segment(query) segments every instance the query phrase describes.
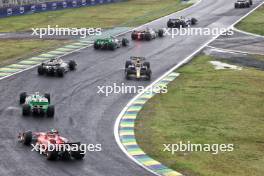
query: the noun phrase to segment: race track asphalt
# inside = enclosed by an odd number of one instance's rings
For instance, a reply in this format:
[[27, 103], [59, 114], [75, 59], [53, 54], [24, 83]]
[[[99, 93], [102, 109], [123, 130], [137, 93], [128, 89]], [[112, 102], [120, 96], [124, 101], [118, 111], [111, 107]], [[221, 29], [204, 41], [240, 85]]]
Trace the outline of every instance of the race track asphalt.
[[[119, 84], [124, 83], [127, 85], [147, 85], [151, 82], [133, 81], [126, 81], [124, 78], [124, 65], [127, 58], [134, 55], [147, 57], [151, 63], [153, 74], [153, 81], [173, 66], [188, 56], [207, 42], [214, 36], [180, 36], [173, 39], [168, 36], [165, 37], [148, 42], [131, 42], [129, 47], [119, 49], [113, 52], [109, 51], [96, 51], [91, 47], [70, 55], [64, 58], [65, 60], [74, 59], [78, 63], [78, 67], [75, 72], [66, 74], [63, 79], [46, 77], [39, 77], [35, 68], [7, 78], [0, 81], [0, 159], [0, 176], [7, 176], [80, 176], [142, 176], [153, 175], [131, 161], [120, 149], [116, 143], [113, 132], [114, 124], [117, 117], [124, 106], [134, 95], [122, 94], [113, 94], [107, 97], [106, 96], [97, 94], [98, 89], [97, 86]], [[59, 129], [62, 135], [74, 141], [80, 141], [87, 144], [102, 144], [102, 152], [89, 152], [83, 161], [73, 161], [65, 162], [61, 161], [53, 162], [49, 162], [42, 156], [35, 152], [31, 152], [29, 148], [25, 147], [18, 143], [16, 139], [17, 133], [24, 130], [45, 131], [51, 128], [55, 128]], [[263, 0], [256, 0], [254, 6], [249, 9], [240, 9], [234, 10], [233, 0], [203, 0], [201, 3], [193, 7], [174, 16], [186, 15], [192, 17], [196, 17], [199, 21], [198, 27], [227, 27], [243, 16]], [[21, 108], [18, 103], [19, 93], [25, 91], [31, 93], [36, 91], [51, 93], [51, 101], [56, 107], [56, 114], [55, 119], [28, 117], [21, 117]], [[167, 17], [147, 25], [150, 27], [157, 28], [166, 27], [166, 22], [169, 17]], [[130, 33], [125, 36], [130, 38]]]

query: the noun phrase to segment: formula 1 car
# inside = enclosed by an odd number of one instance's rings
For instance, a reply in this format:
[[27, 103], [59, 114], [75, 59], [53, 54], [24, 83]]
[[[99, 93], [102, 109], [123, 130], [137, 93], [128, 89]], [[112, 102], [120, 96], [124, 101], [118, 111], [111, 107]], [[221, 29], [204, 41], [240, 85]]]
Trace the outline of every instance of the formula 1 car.
[[95, 40], [94, 45], [94, 49], [101, 49], [110, 50], [114, 50], [121, 47], [122, 46], [128, 46], [129, 42], [129, 40], [125, 38], [124, 38], [121, 40], [118, 39], [113, 37], [108, 38], [100, 39]]
[[51, 76], [58, 75], [56, 76], [63, 77], [66, 72], [75, 70], [77, 65], [75, 61], [71, 60], [68, 63], [63, 61], [62, 59], [58, 58], [53, 58], [46, 62], [45, 62], [38, 66], [38, 73], [39, 75], [43, 75], [45, 74]]
[[59, 131], [52, 129], [50, 131], [46, 132], [37, 132], [27, 131], [20, 133], [19, 132], [18, 138], [19, 142], [23, 143], [24, 145], [28, 145], [32, 144], [32, 145], [36, 151], [40, 151], [39, 152], [47, 157], [47, 160], [55, 160], [59, 159], [64, 160], [76, 159], [78, 160], [82, 159], [85, 155], [80, 149], [81, 142], [69, 142], [69, 140], [59, 135]]
[[142, 30], [136, 31], [136, 30], [131, 33], [131, 36], [132, 40], [144, 40], [149, 41], [158, 37], [163, 37], [164, 35], [164, 30], [162, 29], [160, 29], [156, 31], [152, 29], [148, 28], [146, 30]]
[[47, 117], [54, 117], [55, 112], [55, 108], [54, 105], [50, 105], [50, 94], [47, 94], [41, 95], [37, 92], [31, 95], [27, 95], [27, 94], [28, 93], [24, 92], [20, 94], [20, 104], [22, 104], [22, 115], [24, 116], [28, 116], [31, 114], [35, 115], [36, 116], [44, 116], [46, 113]]
[[237, 0], [234, 5], [235, 8], [249, 8], [252, 4], [253, 6], [253, 1], [251, 0]]
[[193, 25], [197, 24], [198, 20], [195, 18], [187, 18], [182, 17], [174, 19], [169, 19], [167, 23], [167, 27], [170, 28], [180, 28], [191, 27], [189, 26]]
[[147, 60], [143, 57], [137, 57], [134, 56], [130, 57], [130, 60], [126, 61], [125, 68], [125, 76], [127, 80], [132, 79], [130, 78], [143, 79], [149, 80], [151, 79], [151, 75], [152, 73], [150, 67], [150, 63], [146, 61]]

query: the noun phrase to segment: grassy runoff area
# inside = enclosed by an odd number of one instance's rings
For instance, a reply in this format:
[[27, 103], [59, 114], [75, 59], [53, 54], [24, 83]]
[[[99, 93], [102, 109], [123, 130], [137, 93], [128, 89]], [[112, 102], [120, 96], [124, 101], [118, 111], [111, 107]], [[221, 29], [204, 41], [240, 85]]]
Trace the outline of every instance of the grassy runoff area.
[[[215, 59], [211, 57], [202, 55], [195, 58], [189, 64], [177, 70], [182, 75], [174, 81], [170, 83], [167, 94], [157, 95], [149, 101], [140, 113], [136, 121], [136, 137], [139, 144], [145, 152], [155, 159], [168, 166], [189, 176], [197, 175], [208, 176], [223, 176], [227, 175], [238, 176], [246, 176], [251, 175], [258, 176], [262, 176], [264, 172], [264, 107], [264, 91], [263, 87], [264, 83], [264, 72], [250, 68], [244, 68], [240, 71], [236, 70], [220, 70], [216, 71], [208, 61]], [[173, 155], [171, 153], [163, 151], [163, 144], [177, 144], [181, 141], [185, 142], [190, 141], [195, 144], [234, 144], [234, 152], [229, 152], [221, 153], [214, 155], [208, 152], [178, 152]]]
[[7, 65], [11, 63], [14, 63], [20, 60], [36, 55], [43, 52], [44, 51], [53, 49], [69, 42], [70, 41], [46, 40], [45, 41], [39, 40], [33, 40], [27, 39], [25, 40], [0, 40], [0, 66]]
[[263, 5], [260, 7], [254, 12], [249, 16], [240, 22], [238, 24], [236, 27], [241, 30], [243, 30], [247, 32], [253, 33], [261, 35], [264, 35], [264, 5]]
[[104, 5], [88, 7], [84, 7], [76, 9], [68, 9], [64, 10], [33, 14], [31, 15], [17, 16], [6, 18], [0, 20], [0, 32], [7, 32], [28, 31], [32, 28], [42, 27], [46, 27], [49, 25], [53, 26], [58, 25], [59, 27], [80, 28], [87, 27], [85, 28], [94, 27], [107, 28], [121, 25], [122, 26], [136, 26], [153, 20], [166, 15], [178, 11], [191, 5], [181, 3], [181, 0], [162, 0], [162, 2], [159, 0], [128, 0], [123, 2]]
[[[184, 4], [180, 3], [180, 0], [163, 0], [162, 3], [158, 0], [129, 0], [124, 2], [120, 3], [73, 9], [41, 13], [31, 14], [32, 15], [17, 16], [0, 19], [0, 32], [14, 32], [29, 31], [33, 28], [52, 26], [58, 25], [60, 27], [75, 27], [79, 28], [88, 27], [94, 27], [107, 28], [115, 26], [137, 26], [182, 9], [191, 5], [189, 4]], [[0, 66], [16, 60], [30, 56], [36, 52], [34, 51], [47, 51], [60, 45], [63, 45], [65, 41], [45, 40], [0, 40]]]

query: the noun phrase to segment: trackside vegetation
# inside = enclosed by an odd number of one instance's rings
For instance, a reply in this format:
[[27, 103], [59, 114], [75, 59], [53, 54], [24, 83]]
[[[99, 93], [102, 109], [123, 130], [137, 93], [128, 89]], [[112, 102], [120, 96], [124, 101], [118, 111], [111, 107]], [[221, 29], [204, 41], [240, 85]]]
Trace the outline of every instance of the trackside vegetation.
[[33, 28], [47, 27], [49, 25], [54, 28], [57, 24], [59, 27], [76, 28], [87, 28], [94, 27], [105, 28], [109, 28], [117, 26], [129, 26], [131, 27], [140, 25], [166, 15], [177, 11], [187, 7], [192, 4], [186, 3], [181, 3], [181, 0], [162, 0], [162, 4], [160, 0], [128, 0], [123, 2], [103, 5], [88, 7], [84, 7], [76, 9], [69, 9], [57, 11], [53, 11], [21, 16], [16, 16], [0, 19], [0, 32], [8, 32], [29, 31]]
[[[199, 175], [206, 176], [222, 176], [226, 175], [239, 176], [246, 176], [251, 175], [258, 176], [262, 176], [264, 172], [264, 112], [264, 91], [263, 87], [264, 83], [264, 71], [243, 67], [243, 70], [215, 70], [208, 61], [217, 59], [210, 56], [200, 55], [188, 64], [177, 70], [181, 75], [174, 81], [169, 84], [167, 94], [157, 95], [147, 102], [137, 118], [136, 123], [136, 137], [140, 146], [147, 154], [169, 167], [189, 176]], [[224, 152], [214, 155], [209, 152], [176, 152], [174, 155], [169, 152], [163, 152], [164, 148], [163, 144], [178, 144], [181, 140], [184, 144], [189, 141], [194, 144], [234, 144], [234, 150], [231, 152]]]
[[7, 65], [11, 63], [14, 63], [20, 60], [34, 56], [48, 50], [50, 50], [65, 44], [70, 42], [69, 41], [65, 40], [64, 41], [52, 40], [44, 40], [46, 41], [40, 40], [32, 40], [28, 39], [22, 40], [8, 40], [4, 39], [6, 40], [0, 40], [0, 66]]
[[261, 35], [264, 35], [264, 5], [263, 5], [260, 7], [254, 12], [249, 16], [240, 22], [238, 24], [236, 27], [241, 30], [243, 30], [247, 32], [253, 33]]
[[[150, 21], [185, 8], [192, 4], [181, 3], [181, 0], [163, 0], [161, 4], [159, 0], [128, 0], [123, 2], [105, 5], [86, 7], [75, 9], [70, 9], [58, 11], [53, 11], [21, 16], [16, 16], [0, 19], [0, 32], [32, 32], [31, 28], [37, 28], [50, 26], [54, 28], [57, 24], [58, 27], [77, 28], [87, 28], [91, 27], [110, 28], [117, 26], [125, 26], [131, 27], [146, 23]], [[25, 40], [8, 40], [4, 39], [0, 41], [0, 65], [4, 65], [40, 52], [40, 51], [44, 52], [56, 47], [64, 45], [65, 41], [61, 40]]]

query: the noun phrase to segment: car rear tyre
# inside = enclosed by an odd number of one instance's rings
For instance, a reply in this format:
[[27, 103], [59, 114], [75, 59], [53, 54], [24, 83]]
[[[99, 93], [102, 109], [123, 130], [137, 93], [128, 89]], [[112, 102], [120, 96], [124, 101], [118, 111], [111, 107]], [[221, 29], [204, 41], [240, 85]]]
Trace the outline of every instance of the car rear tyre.
[[110, 44], [109, 45], [109, 49], [113, 51], [116, 49], [114, 44], [112, 43]]
[[44, 75], [45, 73], [45, 71], [42, 65], [38, 66], [38, 74], [40, 75]]
[[47, 151], [47, 160], [53, 161], [57, 159], [58, 157], [58, 152], [55, 150], [51, 151]]
[[134, 40], [136, 40], [137, 37], [135, 33], [133, 32], [131, 35], [131, 39]]
[[57, 73], [59, 77], [64, 77], [64, 68], [61, 67], [57, 69]]
[[23, 133], [22, 140], [23, 144], [26, 145], [30, 145], [32, 141], [32, 132], [30, 131], [26, 131], [28, 132]]
[[27, 96], [27, 93], [26, 92], [22, 92], [20, 95], [20, 104], [24, 104]]
[[47, 109], [47, 113], [46, 111], [47, 115], [47, 117], [54, 117], [55, 112], [55, 108], [54, 105], [49, 105]]
[[76, 65], [77, 65], [75, 61], [74, 60], [70, 60], [69, 63], [69, 69], [72, 71], [76, 69]]
[[96, 50], [100, 48], [100, 46], [96, 43], [94, 43], [94, 49], [96, 49]]
[[129, 40], [125, 38], [123, 38], [122, 41], [122, 46], [125, 46], [123, 47], [128, 46], [129, 42]]
[[84, 158], [85, 154], [83, 153], [79, 150], [77, 151], [73, 151], [71, 152], [71, 156], [77, 160], [80, 160]]
[[158, 35], [159, 37], [163, 37], [164, 35], [164, 31], [161, 29], [158, 30]]
[[127, 68], [133, 63], [130, 61], [126, 61], [125, 66], [125, 68]]
[[148, 69], [146, 73], [147, 79], [149, 82], [151, 79], [151, 70]]
[[64, 152], [60, 155], [62, 160], [67, 161], [71, 159], [71, 156], [69, 152], [67, 151]]
[[46, 93], [45, 92], [44, 97], [47, 98], [49, 103], [50, 103], [50, 94], [48, 93]]
[[174, 27], [173, 26], [173, 23], [169, 21], [167, 23], [167, 27], [170, 28]]
[[151, 34], [147, 33], [146, 35], [145, 33], [145, 38], [148, 42], [149, 41], [152, 39]]
[[143, 66], [146, 66], [149, 70], [150, 66], [150, 62], [145, 62], [144, 61]]
[[198, 20], [195, 18], [191, 18], [191, 25], [193, 25], [197, 24]]
[[29, 105], [28, 104], [24, 104], [22, 107], [22, 115], [25, 116], [29, 116], [31, 111], [31, 109]]

